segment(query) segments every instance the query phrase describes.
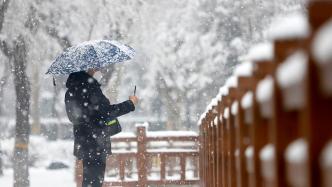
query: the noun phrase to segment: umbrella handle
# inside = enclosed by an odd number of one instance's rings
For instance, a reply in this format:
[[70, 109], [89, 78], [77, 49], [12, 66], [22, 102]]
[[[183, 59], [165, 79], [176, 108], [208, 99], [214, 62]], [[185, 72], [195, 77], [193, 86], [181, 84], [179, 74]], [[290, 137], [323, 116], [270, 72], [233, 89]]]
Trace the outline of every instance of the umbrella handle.
[[136, 86], [135, 84], [134, 95], [135, 97], [136, 95]]
[[54, 88], [56, 86], [56, 82], [54, 76], [53, 77], [53, 82]]

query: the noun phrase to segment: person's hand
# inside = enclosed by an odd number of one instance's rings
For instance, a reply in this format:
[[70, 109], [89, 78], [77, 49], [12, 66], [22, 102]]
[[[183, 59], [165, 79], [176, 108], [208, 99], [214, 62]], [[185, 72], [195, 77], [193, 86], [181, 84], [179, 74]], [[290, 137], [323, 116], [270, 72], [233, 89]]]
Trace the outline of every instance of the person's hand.
[[137, 96], [130, 96], [129, 99], [130, 100], [132, 101], [134, 105], [137, 105], [138, 104], [138, 100], [139, 100]]

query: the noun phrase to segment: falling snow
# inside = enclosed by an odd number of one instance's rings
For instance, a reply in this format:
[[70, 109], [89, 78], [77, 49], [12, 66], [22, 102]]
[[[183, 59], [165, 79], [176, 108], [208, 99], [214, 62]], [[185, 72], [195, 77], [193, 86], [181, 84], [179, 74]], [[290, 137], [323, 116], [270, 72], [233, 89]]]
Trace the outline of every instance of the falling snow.
[[[112, 104], [124, 100], [134, 93], [134, 87], [137, 86], [136, 94], [141, 100], [135, 112], [119, 119], [125, 132], [116, 136], [121, 137], [134, 137], [135, 123], [150, 122], [148, 137], [156, 137], [186, 135], [197, 136], [197, 121], [205, 117], [204, 111], [211, 109], [219, 103], [221, 98], [229, 93], [229, 88], [238, 85], [236, 77], [229, 78], [234, 71], [236, 76], [250, 76], [254, 70], [249, 62], [259, 59], [271, 59], [273, 45], [264, 43], [269, 36], [280, 37], [285, 27], [294, 28], [292, 34], [300, 37], [309, 34], [302, 16], [304, 0], [300, 0], [296, 3], [292, 0], [260, 1], [240, 1], [236, 3], [232, 0], [203, 1], [199, 0], [180, 0], [156, 1], [150, 0], [130, 1], [116, 0], [108, 1], [92, 0], [88, 1], [74, 0], [32, 0], [28, 1], [8, 0], [0, 2], [0, 26], [0, 109], [0, 148], [0, 170], [5, 174], [0, 179], [0, 187], [13, 186], [13, 154], [15, 138], [23, 141], [17, 145], [29, 148], [29, 159], [19, 163], [30, 167], [30, 186], [74, 186], [74, 159], [72, 155], [73, 129], [66, 116], [64, 97], [66, 91], [65, 84], [68, 75], [54, 75], [55, 87], [53, 83], [53, 77], [45, 74], [50, 66], [64, 50], [66, 54], [73, 52], [77, 55], [66, 66], [78, 71], [91, 67], [89, 65], [78, 68], [74, 65], [87, 60], [97, 64], [109, 52], [94, 46], [97, 41], [101, 42], [105, 40], [116, 41], [130, 45], [133, 48], [117, 43], [112, 43], [126, 53], [111, 57], [107, 61], [131, 59], [135, 50], [135, 58], [128, 63], [112, 64], [105, 67], [95, 78], [101, 83], [104, 94], [108, 96]], [[319, 37], [314, 40], [318, 42], [312, 50], [316, 58], [323, 63], [330, 58], [327, 48], [332, 45], [319, 42], [329, 38], [330, 25], [325, 27]], [[242, 101], [226, 109], [223, 117], [227, 118], [238, 111], [238, 107], [250, 108], [253, 101], [253, 92], [248, 92]], [[270, 29], [272, 20], [279, 19], [294, 12], [298, 12], [287, 23], [275, 26], [274, 34]], [[262, 85], [260, 97], [264, 100], [270, 96], [270, 81]], [[68, 165], [68, 169], [48, 170], [49, 163], [56, 161]], [[67, 74], [69, 69], [57, 67], [61, 70], [58, 74]], [[248, 47], [262, 42], [265, 44], [252, 49]], [[89, 56], [80, 55], [85, 51], [90, 51]], [[245, 153], [252, 157], [252, 148]], [[19, 132], [15, 132], [16, 126], [21, 128]], [[76, 110], [75, 114], [80, 115], [81, 111]], [[90, 103], [83, 103], [87, 108]], [[90, 84], [95, 80], [89, 79]], [[213, 97], [219, 92], [218, 97]]]

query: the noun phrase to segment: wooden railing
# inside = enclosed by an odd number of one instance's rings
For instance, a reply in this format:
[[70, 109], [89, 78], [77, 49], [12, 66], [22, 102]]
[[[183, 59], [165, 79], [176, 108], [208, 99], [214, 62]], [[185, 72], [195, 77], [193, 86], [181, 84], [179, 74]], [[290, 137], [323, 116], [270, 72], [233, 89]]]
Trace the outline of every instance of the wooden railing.
[[[327, 34], [332, 29], [332, 0], [316, 0], [308, 3], [308, 20], [309, 31], [307, 35], [289, 36], [282, 38], [275, 38], [272, 42], [273, 56], [269, 58], [252, 58], [250, 63], [240, 65], [235, 73], [235, 77], [231, 78], [212, 103], [200, 120], [200, 174], [201, 178], [200, 187], [244, 187], [248, 186], [295, 187], [332, 187], [332, 181], [332, 63], [331, 32]], [[243, 68], [248, 69], [245, 71], [239, 70]]]
[[[136, 135], [132, 134], [112, 137], [112, 154], [108, 159], [106, 169], [106, 175], [103, 187], [112, 186], [126, 186], [130, 187], [134, 186], [138, 186], [142, 187], [150, 185], [166, 185], [170, 184], [175, 185], [194, 185], [199, 183], [199, 174], [198, 163], [199, 159], [198, 148], [198, 135], [194, 132], [181, 132], [169, 131], [151, 132], [147, 131], [147, 125], [137, 125], [137, 130]], [[82, 176], [82, 162], [77, 160], [76, 167], [76, 178], [77, 186], [81, 186]]]

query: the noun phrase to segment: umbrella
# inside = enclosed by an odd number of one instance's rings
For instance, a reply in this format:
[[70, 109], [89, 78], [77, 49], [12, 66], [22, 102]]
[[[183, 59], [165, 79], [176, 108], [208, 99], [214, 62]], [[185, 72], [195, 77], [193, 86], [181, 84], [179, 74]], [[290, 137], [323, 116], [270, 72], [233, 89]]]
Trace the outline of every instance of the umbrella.
[[71, 73], [76, 72], [82, 71], [90, 69], [100, 69], [110, 64], [117, 63], [129, 60], [133, 58], [135, 54], [134, 49], [129, 46], [120, 43], [116, 41], [102, 40], [97, 40], [95, 41], [88, 41], [72, 47], [67, 48], [64, 52], [57, 57], [48, 70], [46, 74], [61, 75], [66, 75]]

